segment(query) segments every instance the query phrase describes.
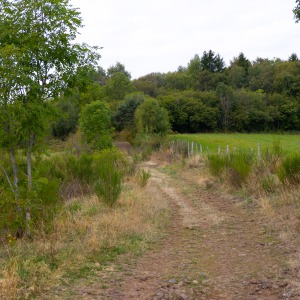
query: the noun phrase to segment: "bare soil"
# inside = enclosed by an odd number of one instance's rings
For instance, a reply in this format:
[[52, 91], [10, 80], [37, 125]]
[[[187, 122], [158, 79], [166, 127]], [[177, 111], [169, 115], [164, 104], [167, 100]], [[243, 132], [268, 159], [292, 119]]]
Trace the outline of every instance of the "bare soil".
[[132, 299], [145, 300], [176, 299], [230, 299], [235, 300], [274, 299], [300, 299], [300, 295], [292, 292], [289, 283], [293, 275], [289, 272], [287, 260], [290, 252], [277, 236], [276, 232], [272, 232], [264, 221], [254, 209], [242, 203], [238, 198], [224, 194], [214, 189], [214, 185], [207, 182], [205, 178], [195, 176], [197, 170], [189, 177], [187, 172], [177, 176], [169, 176], [159, 170], [155, 162], [150, 162], [143, 167], [150, 170], [152, 176], [145, 192], [154, 193], [159, 197], [168, 199], [172, 208], [172, 212], [170, 224], [162, 239], [153, 248], [137, 258], [127, 257], [122, 258], [117, 264], [109, 267], [98, 276], [100, 280], [78, 285], [73, 291], [73, 299], [104, 299], [121, 300]]

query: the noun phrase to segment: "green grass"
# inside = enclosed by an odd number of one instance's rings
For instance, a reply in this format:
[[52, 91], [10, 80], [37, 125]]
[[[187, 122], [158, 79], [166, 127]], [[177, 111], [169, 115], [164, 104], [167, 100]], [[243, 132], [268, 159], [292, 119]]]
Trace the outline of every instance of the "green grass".
[[284, 152], [288, 153], [292, 153], [299, 152], [300, 135], [282, 134], [247, 134], [237, 133], [231, 134], [214, 133], [210, 134], [182, 134], [170, 135], [168, 139], [173, 140], [179, 139], [189, 141], [193, 141], [198, 144], [202, 144], [203, 152], [206, 152], [206, 147], [208, 146], [211, 153], [217, 153], [219, 145], [221, 147], [221, 151], [224, 152], [226, 148], [228, 144], [231, 152], [235, 146], [238, 150], [241, 149], [249, 149], [253, 148], [256, 152], [257, 147], [257, 143], [261, 145], [262, 154], [268, 147], [271, 151], [274, 142], [280, 141], [280, 144]]

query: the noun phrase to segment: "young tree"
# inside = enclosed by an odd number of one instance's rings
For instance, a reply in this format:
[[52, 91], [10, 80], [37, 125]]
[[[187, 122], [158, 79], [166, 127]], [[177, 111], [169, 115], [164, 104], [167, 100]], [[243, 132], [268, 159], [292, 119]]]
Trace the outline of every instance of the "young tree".
[[[69, 4], [69, 0], [9, 0], [0, 2], [0, 53], [4, 53], [8, 46], [15, 48], [14, 65], [15, 79], [7, 97], [9, 104], [18, 114], [18, 120], [19, 124], [17, 128], [18, 137], [22, 137], [22, 145], [26, 145], [28, 198], [26, 207], [27, 235], [30, 236], [29, 226], [33, 187], [32, 174], [32, 149], [38, 137], [43, 135], [48, 124], [47, 117], [51, 112], [49, 100], [59, 95], [71, 84], [75, 82], [76, 69], [84, 69], [88, 70], [90, 65], [94, 65], [99, 57], [94, 48], [88, 46], [72, 43], [76, 37], [78, 28], [82, 27], [82, 20], [78, 11]], [[7, 85], [11, 75], [3, 71], [0, 75], [1, 82]], [[6, 69], [10, 67], [10, 61], [2, 67]]]
[[147, 99], [139, 106], [135, 113], [135, 119], [138, 133], [154, 134], [165, 135], [170, 128], [168, 113], [166, 109], [160, 106], [158, 101], [155, 99]]
[[82, 131], [84, 140], [95, 149], [100, 150], [112, 147], [112, 139], [110, 134], [111, 128], [111, 112], [103, 102], [99, 101], [94, 101], [83, 108], [81, 112], [79, 122], [80, 130]]

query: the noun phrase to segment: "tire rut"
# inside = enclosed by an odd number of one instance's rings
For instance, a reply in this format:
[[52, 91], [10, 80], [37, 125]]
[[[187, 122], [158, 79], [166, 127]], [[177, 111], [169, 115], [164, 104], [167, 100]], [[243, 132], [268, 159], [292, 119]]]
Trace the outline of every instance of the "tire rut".
[[281, 274], [286, 264], [283, 247], [275, 235], [267, 231], [262, 221], [254, 214], [249, 213], [239, 205], [234, 199], [216, 195], [200, 186], [196, 186], [183, 178], [174, 179], [153, 168], [149, 168], [152, 176], [147, 191], [153, 193], [159, 197], [167, 197], [172, 207], [172, 221], [165, 238], [155, 249], [147, 252], [137, 260], [131, 271], [131, 275], [125, 277], [122, 283], [113, 284], [106, 292], [103, 299], [125, 300], [130, 299], [148, 300], [173, 299], [241, 299], [245, 300], [264, 299], [286, 299], [284, 292], [287, 287], [287, 283]]

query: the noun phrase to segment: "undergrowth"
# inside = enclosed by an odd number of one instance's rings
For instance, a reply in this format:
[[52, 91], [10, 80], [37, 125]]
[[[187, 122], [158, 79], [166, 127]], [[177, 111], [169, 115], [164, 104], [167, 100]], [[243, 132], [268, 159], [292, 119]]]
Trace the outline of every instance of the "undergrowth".
[[[139, 187], [134, 178], [128, 178], [117, 202], [110, 208], [94, 194], [90, 194], [69, 199], [63, 202], [59, 210], [53, 217], [50, 227], [40, 222], [38, 227], [34, 228], [33, 240], [29, 241], [25, 239], [13, 240], [10, 244], [3, 238], [0, 250], [0, 299], [38, 299], [51, 298], [52, 293], [58, 286], [75, 284], [80, 279], [88, 276], [91, 278], [104, 269], [121, 254], [129, 252], [138, 254], [147, 248], [149, 244], [156, 240], [160, 234], [161, 228], [168, 218], [168, 207], [166, 201], [156, 196], [149, 186], [144, 190]], [[60, 170], [51, 170], [46, 171], [55, 173]], [[124, 166], [121, 159], [117, 164]], [[72, 170], [73, 175], [77, 172]], [[45, 173], [47, 168], [43, 167]], [[101, 278], [96, 279], [101, 282]]]

